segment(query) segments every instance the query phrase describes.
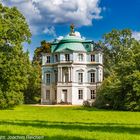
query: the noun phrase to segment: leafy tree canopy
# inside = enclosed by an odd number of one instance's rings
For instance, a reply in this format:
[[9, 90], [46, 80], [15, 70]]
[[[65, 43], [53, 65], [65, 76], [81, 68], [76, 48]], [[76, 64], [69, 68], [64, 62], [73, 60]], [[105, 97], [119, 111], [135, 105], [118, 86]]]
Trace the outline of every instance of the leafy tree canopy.
[[41, 57], [42, 55], [42, 53], [50, 53], [51, 51], [51, 44], [50, 43], [45, 41], [46, 40], [41, 41], [41, 44], [40, 42], [41, 46], [35, 49], [34, 54], [33, 61], [34, 63], [37, 62], [41, 65], [42, 61]]
[[23, 50], [22, 43], [25, 42], [30, 42], [31, 33], [24, 17], [15, 7], [12, 8], [6, 7], [1, 4], [0, 5], [0, 97], [1, 95], [0, 104], [0, 108], [4, 108], [11, 107], [20, 103], [23, 102], [23, 93], [27, 86], [28, 82], [28, 77], [30, 69], [30, 63], [28, 55], [28, 53], [24, 53]]
[[30, 83], [28, 85], [27, 89], [24, 94], [25, 103], [36, 103], [40, 102], [41, 98], [41, 76], [42, 78], [41, 74], [41, 70], [42, 58], [42, 53], [50, 53], [51, 46], [50, 43], [49, 43], [44, 40], [42, 41], [41, 42], [41, 46], [35, 49], [34, 54], [33, 60], [32, 63], [32, 70], [31, 68], [29, 79]]
[[104, 63], [105, 75], [105, 79], [102, 85], [98, 90], [97, 97], [96, 105], [99, 107], [109, 107], [107, 106], [108, 104], [110, 108], [116, 109], [127, 110], [140, 110], [140, 58], [140, 42], [136, 41], [133, 37], [132, 39], [132, 34], [130, 30], [127, 29], [123, 30], [113, 30], [113, 31], [109, 33], [104, 35], [104, 42], [101, 44], [104, 51]]

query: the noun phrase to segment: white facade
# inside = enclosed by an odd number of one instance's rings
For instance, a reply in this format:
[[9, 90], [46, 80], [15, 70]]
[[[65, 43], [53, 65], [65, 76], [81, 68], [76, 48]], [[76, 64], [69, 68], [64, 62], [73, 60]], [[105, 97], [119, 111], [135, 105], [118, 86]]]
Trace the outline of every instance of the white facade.
[[[103, 78], [103, 58], [102, 53], [98, 49], [94, 49], [94, 45], [92, 41], [87, 41], [79, 39], [73, 37], [69, 37], [69, 38], [56, 43], [52, 43], [51, 49], [53, 50], [49, 53], [43, 54], [42, 59], [42, 72], [41, 103], [44, 104], [60, 104], [58, 103], [77, 105], [82, 105], [84, 100], [85, 101], [90, 100], [94, 101], [96, 97], [96, 89], [98, 85], [102, 82]], [[75, 42], [77, 42], [81, 45], [82, 44], [83, 46], [82, 51], [78, 50], [80, 46], [75, 46], [72, 48], [69, 44], [70, 42], [70, 45], [75, 45]], [[87, 49], [86, 46], [88, 44], [90, 49]], [[49, 60], [46, 59], [51, 59]]]

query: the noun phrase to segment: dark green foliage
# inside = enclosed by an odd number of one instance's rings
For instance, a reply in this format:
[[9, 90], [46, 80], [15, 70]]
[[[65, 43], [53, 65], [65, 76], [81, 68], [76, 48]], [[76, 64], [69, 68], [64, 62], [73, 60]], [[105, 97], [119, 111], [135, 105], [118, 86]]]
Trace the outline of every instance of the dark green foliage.
[[33, 103], [40, 103], [41, 95], [41, 66], [36, 62], [35, 64], [35, 61], [32, 65], [31, 69], [30, 70], [30, 74], [28, 78], [29, 78], [29, 83], [26, 90], [24, 94], [24, 100], [26, 104]]
[[0, 89], [0, 108], [2, 109], [15, 107], [13, 106], [23, 103], [23, 94], [21, 92], [9, 91], [4, 92], [3, 90], [3, 93]]
[[2, 4], [0, 4], [0, 42], [1, 44], [5, 44], [7, 43], [11, 45], [21, 45], [22, 42], [30, 42], [30, 38], [31, 34], [29, 30], [28, 26], [24, 17], [17, 9], [16, 7], [10, 8], [2, 6]]
[[123, 109], [122, 107], [123, 101], [121, 100], [121, 96], [120, 94], [121, 90], [119, 89], [121, 89], [120, 85], [120, 81], [117, 79], [116, 75], [113, 75], [105, 79], [102, 85], [101, 86], [100, 88], [99, 86], [97, 93], [96, 106], [100, 108], [113, 109]]
[[104, 61], [105, 72], [108, 71], [108, 73], [105, 73], [106, 78], [100, 88], [98, 89], [97, 94], [96, 106], [100, 108], [108, 108], [120, 110], [140, 110], [140, 58], [140, 42], [139, 42], [132, 38], [131, 33], [132, 32], [128, 30], [116, 31], [118, 30], [113, 30], [112, 32], [105, 35], [105, 40], [102, 46], [104, 49], [104, 53], [105, 63]]
[[37, 48], [36, 48], [34, 52], [33, 63], [36, 62], [38, 62], [40, 65], [41, 67], [42, 61], [42, 56], [41, 58], [43, 52], [44, 53], [50, 53], [51, 51], [51, 44], [50, 43], [45, 41], [46, 40], [41, 41], [40, 45], [41, 43], [41, 46]]
[[0, 108], [10, 108], [23, 102], [23, 93], [26, 88], [27, 88], [29, 75], [30, 63], [28, 55], [28, 53], [24, 53], [23, 50], [22, 43], [25, 42], [30, 42], [30, 37], [31, 35], [27, 24], [24, 17], [23, 16], [15, 7], [11, 8], [5, 7], [0, 4], [0, 97], [1, 95], [0, 102]]
[[83, 103], [83, 107], [91, 107], [92, 105], [92, 103], [88, 101], [84, 101]]
[[29, 79], [29, 83], [27, 88], [24, 94], [25, 103], [39, 103], [41, 99], [41, 72], [42, 56], [41, 58], [43, 52], [44, 53], [49, 53], [50, 51], [50, 43], [49, 43], [44, 40], [42, 41], [41, 42], [41, 46], [35, 49], [34, 54], [33, 60], [32, 62], [32, 66], [30, 70]]
[[0, 107], [3, 109], [7, 107], [6, 99], [2, 91], [1, 90], [0, 88]]

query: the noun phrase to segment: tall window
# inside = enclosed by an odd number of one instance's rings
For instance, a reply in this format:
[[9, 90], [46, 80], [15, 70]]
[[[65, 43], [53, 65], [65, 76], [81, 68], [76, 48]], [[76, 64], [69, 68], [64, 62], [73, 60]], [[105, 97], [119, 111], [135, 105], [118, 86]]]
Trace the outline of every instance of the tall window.
[[92, 90], [90, 91], [91, 95], [91, 99], [95, 99], [95, 90]]
[[78, 99], [83, 99], [83, 90], [78, 90]]
[[68, 76], [68, 72], [66, 72], [64, 76], [66, 76], [63, 78], [65, 78], [64, 82], [68, 82], [69, 80]]
[[50, 90], [46, 90], [46, 100], [50, 100]]
[[50, 84], [50, 74], [48, 72], [46, 75], [46, 84]]
[[93, 54], [91, 54], [91, 62], [95, 61], [95, 55]]
[[46, 63], [50, 63], [50, 56], [47, 56], [47, 60]]
[[55, 62], [58, 62], [58, 55], [56, 53], [55, 58]]
[[55, 101], [57, 98], [57, 90], [55, 90]]
[[70, 61], [70, 55], [69, 54], [65, 54], [65, 61]]
[[83, 73], [78, 73], [78, 81], [79, 83], [83, 83]]
[[90, 82], [93, 83], [95, 82], [95, 73], [93, 72], [91, 73], [90, 74]]
[[55, 83], [57, 83], [58, 79], [58, 75], [56, 71], [55, 73]]
[[83, 54], [80, 54], [78, 55], [79, 61], [83, 61]]

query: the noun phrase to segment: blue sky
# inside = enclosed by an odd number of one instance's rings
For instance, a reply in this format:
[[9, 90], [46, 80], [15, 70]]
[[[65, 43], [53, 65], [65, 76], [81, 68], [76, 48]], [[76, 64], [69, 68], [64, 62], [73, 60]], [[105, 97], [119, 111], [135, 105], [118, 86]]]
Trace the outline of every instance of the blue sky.
[[102, 38], [102, 35], [109, 32], [113, 29], [121, 29], [128, 28], [133, 31], [133, 35], [136, 39], [140, 39], [140, 0], [12, 0], [4, 1], [6, 0], [1, 0], [2, 3], [7, 6], [16, 6], [23, 14], [25, 16], [33, 34], [31, 39], [32, 43], [29, 45], [25, 44], [25, 50], [27, 47], [30, 52], [30, 58], [32, 58], [34, 49], [40, 45], [40, 41], [43, 40], [50, 41], [61, 36], [66, 36], [69, 32], [69, 24], [74, 23], [76, 27], [76, 31], [80, 32], [81, 36], [90, 39], [97, 41]]

